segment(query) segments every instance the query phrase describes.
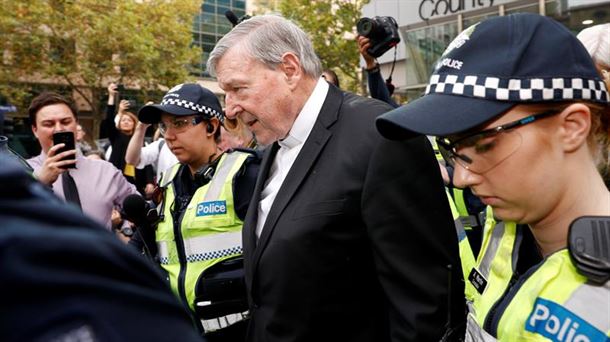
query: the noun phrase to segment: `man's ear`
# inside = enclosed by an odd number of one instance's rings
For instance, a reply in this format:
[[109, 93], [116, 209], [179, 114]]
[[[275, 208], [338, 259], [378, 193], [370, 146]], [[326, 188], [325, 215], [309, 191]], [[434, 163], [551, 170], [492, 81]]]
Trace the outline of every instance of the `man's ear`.
[[31, 128], [34, 135], [37, 139], [39, 138], [37, 134], [37, 126], [35, 125], [31, 125]]
[[563, 146], [565, 152], [573, 152], [582, 146], [582, 145], [587, 143], [587, 138], [591, 129], [591, 112], [588, 106], [581, 103], [576, 103], [567, 107], [560, 115], [560, 126], [559, 130], [560, 136]]
[[298, 81], [303, 77], [303, 72], [301, 68], [301, 64], [299, 58], [295, 54], [291, 52], [286, 52], [282, 57], [282, 62], [280, 65], [281, 70], [285, 75], [288, 84], [291, 90], [297, 87]]

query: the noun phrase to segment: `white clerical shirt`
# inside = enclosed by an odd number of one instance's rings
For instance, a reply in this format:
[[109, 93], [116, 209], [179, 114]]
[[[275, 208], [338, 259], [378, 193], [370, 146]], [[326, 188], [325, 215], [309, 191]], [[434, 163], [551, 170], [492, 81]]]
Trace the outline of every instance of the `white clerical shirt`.
[[324, 78], [320, 78], [317, 83], [315, 88], [297, 117], [287, 137], [277, 142], [280, 146], [269, 172], [258, 206], [258, 218], [256, 230], [257, 237], [260, 237], [265, 221], [279, 190], [298, 155], [304, 143], [307, 139], [313, 127], [328, 93], [329, 86]]

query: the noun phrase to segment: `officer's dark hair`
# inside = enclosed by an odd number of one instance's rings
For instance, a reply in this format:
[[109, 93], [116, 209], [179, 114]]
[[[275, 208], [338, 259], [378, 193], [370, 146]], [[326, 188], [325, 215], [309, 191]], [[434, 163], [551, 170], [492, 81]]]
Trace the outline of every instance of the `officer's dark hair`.
[[34, 98], [31, 103], [28, 109], [29, 119], [32, 126], [36, 126], [36, 116], [38, 112], [44, 107], [51, 105], [58, 104], [64, 104], [69, 107], [76, 120], [77, 118], [77, 112], [76, 107], [73, 102], [69, 100], [63, 96], [57, 93], [53, 92], [44, 92]]

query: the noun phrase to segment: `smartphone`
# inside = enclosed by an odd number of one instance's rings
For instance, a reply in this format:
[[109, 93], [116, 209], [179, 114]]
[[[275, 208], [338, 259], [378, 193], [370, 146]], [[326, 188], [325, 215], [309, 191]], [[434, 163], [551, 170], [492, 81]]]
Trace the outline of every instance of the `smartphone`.
[[137, 104], [136, 100], [129, 99], [131, 100], [128, 100], [129, 105], [129, 109], [134, 110], [135, 110]]
[[[60, 149], [56, 151], [56, 154], [75, 149], [75, 142], [74, 133], [69, 131], [62, 131], [53, 133], [53, 144], [56, 145], [62, 143], [66, 145]], [[75, 155], [71, 155], [60, 159], [63, 160], [73, 160], [77, 157]], [[76, 168], [75, 162], [74, 164], [65, 165], [61, 168]]]

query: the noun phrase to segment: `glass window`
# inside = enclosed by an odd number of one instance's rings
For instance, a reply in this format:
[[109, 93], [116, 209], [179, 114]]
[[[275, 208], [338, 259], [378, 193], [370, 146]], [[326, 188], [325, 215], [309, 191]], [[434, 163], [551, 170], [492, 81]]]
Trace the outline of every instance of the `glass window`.
[[226, 11], [230, 10], [230, 8], [226, 6], [218, 6], [216, 9], [216, 13], [218, 16], [222, 16], [224, 17]]
[[550, 0], [545, 3], [545, 14], [546, 16], [555, 17], [560, 15], [561, 10], [561, 6], [559, 2], [559, 0]]
[[202, 13], [204, 14], [200, 14], [201, 20], [202, 22], [207, 23], [215, 23], [216, 21], [216, 15], [212, 13]]
[[505, 14], [507, 15], [515, 13], [533, 13], [538, 14], [539, 12], [539, 8], [538, 3], [534, 3], [536, 4], [528, 4], [514, 7], [510, 6], [510, 4], [505, 6]]
[[[596, 25], [610, 22], [610, 3], [605, 3], [592, 6], [581, 6], [574, 8], [564, 9], [563, 14], [561, 11], [561, 6], [557, 5], [555, 7], [547, 3], [546, 11], [547, 15], [552, 17], [563, 24], [569, 29], [576, 34], [585, 28]], [[554, 8], [559, 6], [559, 9]]]
[[463, 28], [465, 29], [469, 27], [486, 19], [497, 16], [500, 14], [496, 11], [497, 12], [491, 12], [475, 16], [469, 17], [465, 17], [463, 21]]
[[201, 25], [201, 30], [204, 32], [210, 33], [214, 33], [216, 32], [215, 27], [216, 29], [216, 25], [212, 23], [203, 23], [202, 27]]
[[407, 86], [411, 86], [421, 84], [426, 84], [435, 64], [451, 41], [457, 36], [457, 21], [447, 23], [418, 29], [412, 31], [404, 32], [403, 37], [406, 37], [405, 41], [407, 53]]
[[205, 1], [202, 6], [202, 12], [207, 14], [208, 13], [215, 13], [215, 4], [208, 1]]
[[207, 52], [211, 52], [213, 49], [215, 44], [211, 44], [205, 43], [203, 45], [203, 51]]
[[211, 34], [201, 34], [202, 42], [210, 44], [215, 44], [216, 42], [216, 36]]
[[215, 44], [221, 37], [232, 29], [232, 25], [225, 16], [225, 12], [229, 10], [233, 11], [238, 18], [245, 16], [246, 0], [202, 0], [201, 11], [194, 19], [193, 28], [193, 45], [202, 47], [201, 62], [196, 64], [192, 65], [191, 73], [201, 76], [209, 76], [205, 71], [205, 64]]
[[245, 15], [245, 10], [241, 9], [240, 9], [235, 8], [232, 10], [238, 18], [240, 18]]
[[229, 32], [232, 28], [232, 27], [229, 21], [228, 20], [226, 21], [227, 25], [217, 25], [217, 33], [221, 35], [223, 35]]

